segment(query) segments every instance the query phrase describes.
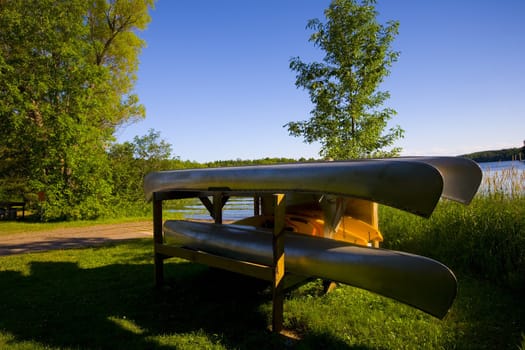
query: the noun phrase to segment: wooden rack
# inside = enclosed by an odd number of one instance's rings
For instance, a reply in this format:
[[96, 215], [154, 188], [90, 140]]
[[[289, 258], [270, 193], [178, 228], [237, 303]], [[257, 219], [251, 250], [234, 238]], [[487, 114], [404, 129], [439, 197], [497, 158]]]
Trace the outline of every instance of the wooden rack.
[[[287, 275], [285, 280], [285, 260], [284, 243], [285, 221], [285, 194], [276, 194], [245, 192], [235, 192], [224, 190], [215, 190], [211, 191], [180, 191], [158, 192], [153, 193], [153, 223], [154, 245], [155, 285], [160, 288], [164, 283], [164, 260], [173, 257], [179, 257], [191, 261], [257, 278], [271, 282], [272, 288], [272, 331], [279, 333], [283, 327], [283, 306], [285, 289], [305, 278]], [[215, 223], [222, 224], [222, 215], [223, 207], [231, 196], [254, 197], [254, 215], [259, 215], [261, 199], [273, 198], [274, 224], [272, 245], [273, 255], [272, 265], [264, 265], [241, 261], [217, 255], [180, 247], [171, 246], [164, 243], [162, 210], [164, 200], [188, 198], [199, 198], [203, 204], [208, 210]]]

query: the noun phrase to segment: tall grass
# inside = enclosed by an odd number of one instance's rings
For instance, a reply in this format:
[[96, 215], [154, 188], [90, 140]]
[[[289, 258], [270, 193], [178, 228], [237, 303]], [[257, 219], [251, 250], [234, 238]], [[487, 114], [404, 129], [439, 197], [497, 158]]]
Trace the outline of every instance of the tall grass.
[[470, 205], [466, 206], [446, 200], [440, 202], [429, 220], [423, 219], [391, 208], [381, 207], [380, 218], [381, 229], [385, 237], [385, 248], [407, 251], [431, 257], [441, 261], [456, 270], [470, 273], [474, 275], [517, 290], [525, 290], [525, 172], [515, 169], [493, 172], [486, 172], [479, 192]]

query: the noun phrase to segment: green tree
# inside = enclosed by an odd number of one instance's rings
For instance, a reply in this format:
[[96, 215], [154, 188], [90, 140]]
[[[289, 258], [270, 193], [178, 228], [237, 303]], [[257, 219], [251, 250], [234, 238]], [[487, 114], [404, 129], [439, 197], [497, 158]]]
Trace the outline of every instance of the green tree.
[[46, 201], [39, 206], [42, 220], [94, 218], [107, 212], [111, 198], [110, 168], [105, 147], [112, 141], [115, 127], [130, 120], [144, 116], [144, 109], [132, 92], [138, 67], [137, 57], [144, 43], [136, 36], [136, 30], [143, 29], [149, 20], [147, 10], [154, 0], [99, 0], [95, 1], [73, 0], [5, 0], [0, 2], [0, 114], [2, 124], [0, 131], [0, 159], [0, 178], [4, 187], [14, 182], [24, 184], [25, 197], [38, 192], [46, 192]]
[[385, 133], [388, 122], [395, 113], [392, 108], [380, 108], [389, 97], [389, 92], [377, 90], [389, 72], [389, 67], [397, 60], [399, 53], [389, 48], [398, 30], [399, 22], [391, 21], [384, 25], [378, 24], [374, 0], [363, 0], [360, 4], [355, 0], [334, 0], [325, 12], [326, 22], [321, 22], [318, 18], [308, 21], [307, 28], [315, 31], [309, 40], [326, 53], [322, 62], [305, 63], [299, 57], [291, 58], [290, 67], [296, 73], [296, 86], [308, 90], [312, 102], [314, 106], [309, 120], [290, 122], [285, 125], [292, 136], [303, 136], [306, 143], [321, 142], [320, 155], [327, 158], [340, 159], [387, 156], [393, 156], [401, 152], [399, 148], [386, 149], [405, 133], [399, 126], [392, 127]]
[[95, 93], [101, 94], [102, 101], [105, 108], [101, 109], [101, 115], [100, 126], [112, 128], [124, 122], [136, 120], [144, 117], [145, 113], [144, 107], [138, 103], [138, 96], [132, 93], [137, 77], [136, 72], [138, 68], [138, 59], [141, 49], [145, 46], [145, 42], [136, 35], [136, 30], [144, 30], [151, 19], [148, 12], [149, 8], [154, 6], [154, 0], [96, 0], [91, 2], [87, 10], [87, 25], [89, 32], [87, 39], [91, 49], [89, 59], [93, 64], [107, 68], [107, 74], [104, 80], [92, 83], [91, 87]]
[[166, 170], [168, 163], [167, 161], [171, 158], [171, 144], [160, 138], [160, 132], [153, 129], [149, 129], [148, 134], [140, 137], [136, 135], [133, 140], [135, 158], [141, 160], [143, 163], [141, 167], [142, 171], [142, 177], [152, 171]]
[[[144, 197], [143, 182], [144, 176], [150, 172], [170, 169], [171, 165], [171, 145], [166, 141], [160, 138], [160, 132], [150, 129], [146, 135], [142, 136], [135, 136], [132, 142], [116, 143], [111, 145], [108, 153], [112, 169], [114, 189], [114, 196], [118, 199], [120, 206], [131, 206], [135, 205], [140, 208], [144, 203]], [[149, 204], [146, 208], [150, 209]]]

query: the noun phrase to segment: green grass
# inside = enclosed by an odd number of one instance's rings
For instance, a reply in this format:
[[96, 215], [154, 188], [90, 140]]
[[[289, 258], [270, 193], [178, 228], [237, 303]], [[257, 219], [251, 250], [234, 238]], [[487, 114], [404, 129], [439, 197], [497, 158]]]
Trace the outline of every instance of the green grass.
[[165, 267], [167, 286], [160, 290], [154, 289], [151, 240], [137, 240], [103, 247], [9, 256], [0, 259], [0, 348], [5, 349], [276, 349], [284, 347], [302, 349], [516, 349], [523, 344], [522, 335], [525, 317], [525, 301], [509, 290], [465, 275], [459, 275], [459, 295], [445, 320], [438, 320], [400, 303], [348, 286], [340, 286], [333, 292], [323, 296], [320, 280], [313, 281], [288, 294], [285, 303], [285, 327], [300, 339], [294, 339], [273, 335], [268, 330], [271, 314], [271, 296], [267, 284], [177, 259], [168, 259]]

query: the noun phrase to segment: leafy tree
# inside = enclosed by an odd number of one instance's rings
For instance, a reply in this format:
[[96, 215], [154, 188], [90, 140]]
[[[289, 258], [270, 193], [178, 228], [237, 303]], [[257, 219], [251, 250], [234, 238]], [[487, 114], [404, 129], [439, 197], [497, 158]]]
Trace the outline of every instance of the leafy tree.
[[160, 138], [160, 132], [150, 129], [147, 134], [141, 137], [135, 136], [133, 140], [135, 158], [142, 161], [141, 172], [142, 170], [142, 177], [152, 171], [166, 170], [168, 166], [168, 161], [171, 157], [171, 144]]
[[149, 21], [148, 6], [152, 6], [153, 0], [97, 0], [93, 1], [75, 0], [2, 0], [0, 5], [0, 116], [2, 123], [0, 153], [0, 178], [5, 186], [13, 182], [24, 183], [24, 196], [45, 191], [47, 201], [40, 203], [41, 218], [45, 220], [64, 218], [73, 219], [92, 218], [102, 215], [108, 210], [111, 193], [110, 170], [106, 147], [113, 138], [114, 129], [119, 124], [144, 116], [144, 110], [132, 92], [138, 67], [137, 57], [144, 43], [136, 35], [136, 30], [143, 29]]
[[398, 155], [400, 148], [385, 149], [393, 145], [395, 140], [402, 137], [404, 132], [399, 126], [393, 127], [384, 134], [384, 130], [395, 111], [389, 108], [380, 108], [389, 97], [389, 93], [385, 91], [378, 91], [378, 87], [389, 73], [388, 68], [398, 59], [398, 52], [390, 50], [390, 45], [398, 31], [398, 22], [392, 21], [383, 26], [376, 21], [377, 13], [374, 6], [375, 0], [363, 0], [360, 4], [355, 0], [334, 0], [325, 12], [326, 22], [322, 22], [318, 19], [311, 19], [306, 28], [315, 30], [309, 40], [326, 52], [322, 62], [305, 63], [299, 57], [291, 58], [290, 67], [296, 73], [296, 86], [307, 89], [314, 107], [309, 120], [286, 123], [289, 133], [294, 136], [303, 136], [306, 143], [321, 142], [320, 155], [327, 158], [342, 159]]
[[154, 0], [94, 0], [88, 8], [87, 13], [87, 25], [89, 32], [87, 39], [90, 46], [90, 61], [96, 65], [106, 67], [108, 73], [103, 81], [95, 82], [91, 85], [93, 91], [103, 94], [105, 107], [102, 111], [100, 126], [111, 128], [124, 122], [144, 117], [144, 107], [138, 103], [138, 97], [131, 92], [137, 79], [136, 74], [138, 67], [138, 58], [141, 50], [146, 43], [136, 35], [136, 31], [145, 29], [150, 20], [148, 12], [149, 7], [153, 7]]
[[[133, 142], [116, 143], [111, 145], [108, 152], [112, 170], [112, 180], [114, 187], [114, 196], [118, 201], [120, 206], [135, 207], [140, 209], [144, 207], [144, 200], [143, 179], [146, 174], [153, 171], [167, 170], [171, 168], [171, 145], [160, 137], [160, 132], [150, 129], [147, 135], [134, 137]], [[149, 204], [146, 210], [150, 210]]]

